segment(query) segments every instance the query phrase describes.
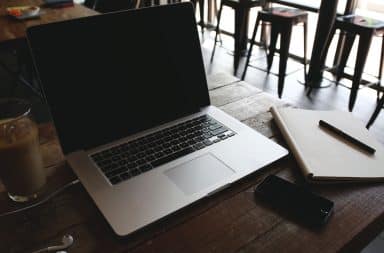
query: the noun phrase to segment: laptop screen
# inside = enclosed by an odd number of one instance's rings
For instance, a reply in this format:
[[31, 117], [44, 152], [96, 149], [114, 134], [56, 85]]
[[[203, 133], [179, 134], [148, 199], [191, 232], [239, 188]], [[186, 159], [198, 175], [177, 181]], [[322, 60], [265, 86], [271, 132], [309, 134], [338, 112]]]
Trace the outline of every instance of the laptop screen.
[[114, 13], [34, 27], [28, 29], [28, 40], [46, 99], [59, 136], [64, 153], [94, 147], [141, 131], [194, 112], [210, 103], [200, 45], [192, 6], [188, 3], [179, 4]]

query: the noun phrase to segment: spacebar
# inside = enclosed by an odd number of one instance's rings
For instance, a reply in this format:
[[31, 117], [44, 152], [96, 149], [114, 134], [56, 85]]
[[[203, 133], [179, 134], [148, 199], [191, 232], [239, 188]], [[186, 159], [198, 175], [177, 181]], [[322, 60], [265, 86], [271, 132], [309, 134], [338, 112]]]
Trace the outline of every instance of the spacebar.
[[151, 162], [151, 165], [154, 167], [156, 167], [166, 163], [174, 160], [178, 158], [186, 155], [190, 153], [194, 152], [194, 150], [192, 147], [188, 147], [188, 148], [183, 149], [174, 153], [170, 155]]

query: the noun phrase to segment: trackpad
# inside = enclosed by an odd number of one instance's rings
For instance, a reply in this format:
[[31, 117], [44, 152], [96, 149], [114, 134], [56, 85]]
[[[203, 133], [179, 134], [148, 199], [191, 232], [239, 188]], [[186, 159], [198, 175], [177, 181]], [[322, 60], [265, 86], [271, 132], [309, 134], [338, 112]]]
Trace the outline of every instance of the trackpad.
[[212, 154], [208, 153], [182, 164], [168, 170], [164, 172], [167, 177], [172, 181], [187, 195], [195, 193], [200, 191], [232, 175], [236, 171], [234, 171], [214, 156]]

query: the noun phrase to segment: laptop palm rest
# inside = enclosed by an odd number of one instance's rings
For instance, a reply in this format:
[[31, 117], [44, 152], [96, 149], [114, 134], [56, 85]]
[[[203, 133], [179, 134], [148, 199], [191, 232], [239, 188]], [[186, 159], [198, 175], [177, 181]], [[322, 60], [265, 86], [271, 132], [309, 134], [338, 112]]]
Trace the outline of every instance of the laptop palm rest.
[[227, 178], [236, 172], [226, 165], [217, 158], [211, 154], [208, 153], [203, 155], [182, 164], [172, 168], [164, 172], [164, 173], [172, 182], [176, 184], [178, 188], [188, 195], [198, 192], [205, 189], [226, 178]]

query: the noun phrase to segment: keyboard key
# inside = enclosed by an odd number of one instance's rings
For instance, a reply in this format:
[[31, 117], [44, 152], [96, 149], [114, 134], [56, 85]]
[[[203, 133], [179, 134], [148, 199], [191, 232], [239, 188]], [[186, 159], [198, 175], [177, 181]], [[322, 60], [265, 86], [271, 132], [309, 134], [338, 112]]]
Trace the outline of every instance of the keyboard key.
[[202, 142], [198, 142], [200, 143], [197, 143], [194, 145], [193, 146], [194, 149], [198, 150], [204, 148], [205, 146]]
[[150, 163], [154, 167], [156, 167], [174, 160], [178, 158], [186, 155], [193, 152], [194, 150], [193, 148], [189, 147], [184, 149], [183, 149], [168, 156], [166, 156], [160, 159], [156, 160]]
[[156, 146], [153, 148], [155, 152], [158, 152], [163, 150], [164, 149], [160, 146]]
[[156, 158], [160, 158], [164, 156], [164, 153], [160, 151], [160, 152], [155, 153], [154, 155]]
[[215, 129], [217, 130], [211, 131], [212, 136], [213, 135], [218, 135], [227, 131], [227, 129], [223, 127], [221, 127], [219, 128]]
[[188, 138], [187, 138], [183, 136], [179, 138], [180, 142], [184, 142], [188, 140]]
[[218, 135], [218, 139], [219, 138], [223, 140], [229, 137], [227, 135], [223, 133], [223, 134]]
[[185, 148], [189, 146], [191, 146], [186, 142], [182, 142], [180, 145], [181, 148]]
[[127, 171], [129, 169], [125, 166], [120, 166], [122, 167], [119, 167], [116, 169], [110, 172], [111, 173], [115, 173], [115, 175], [120, 174]]
[[142, 173], [140, 171], [139, 169], [134, 169], [130, 171], [132, 175], [132, 176], [136, 176]]
[[146, 164], [139, 167], [140, 172], [141, 171], [144, 172], [148, 171], [152, 169], [152, 166], [150, 164]]
[[150, 162], [156, 159], [154, 155], [150, 154], [152, 155], [147, 155], [145, 158], [146, 161]]
[[167, 148], [171, 147], [172, 144], [168, 142], [164, 143], [163, 146], [165, 148]]
[[231, 137], [235, 135], [235, 133], [231, 131], [228, 131], [224, 133], [229, 137]]
[[206, 139], [207, 139], [213, 136], [211, 133], [206, 133], [202, 135], [204, 136], [203, 137]]
[[139, 158], [135, 155], [130, 155], [127, 160], [132, 162], [138, 159]]
[[132, 148], [130, 151], [130, 153], [134, 155], [138, 153], [140, 151], [136, 148]]
[[171, 147], [171, 150], [175, 152], [181, 150], [181, 147], [177, 145], [175, 145]]
[[201, 142], [205, 140], [205, 138], [204, 137], [199, 135], [200, 136], [198, 136], [193, 139], [197, 142]]
[[129, 169], [132, 169], [138, 166], [137, 165], [135, 162], [130, 162], [132, 163], [129, 163], [125, 166]]
[[141, 152], [136, 155], [138, 157], [136, 158], [140, 158], [138, 159], [142, 158], [146, 156], [145, 152]]
[[203, 143], [207, 146], [211, 145], [214, 143], [210, 140], [204, 140]]
[[123, 173], [119, 175], [122, 180], [126, 180], [130, 178], [131, 176], [128, 172], [124, 172], [126, 173]]
[[104, 173], [105, 173], [113, 169], [113, 166], [112, 165], [108, 165], [106, 166], [99, 166]]
[[142, 152], [146, 150], [145, 144], [141, 145], [137, 148], [140, 152]]
[[216, 139], [212, 142], [216, 143], [221, 141], [221, 139], [219, 138]]
[[118, 176], [116, 176], [110, 179], [111, 184], [115, 185], [116, 184], [120, 182], [121, 182], [121, 178]]
[[150, 148], [149, 148], [145, 151], [143, 152], [147, 155], [146, 156], [153, 154], [153, 152], [154, 150]]
[[145, 162], [146, 164], [146, 160], [144, 159], [140, 159], [136, 161], [136, 164], [139, 166], [144, 164]]
[[221, 127], [221, 125], [219, 124], [215, 124], [211, 125], [208, 127], [210, 130], [214, 130]]
[[177, 140], [176, 140], [172, 140], [170, 143], [173, 145], [177, 145], [181, 142]]

